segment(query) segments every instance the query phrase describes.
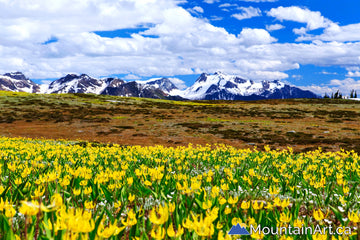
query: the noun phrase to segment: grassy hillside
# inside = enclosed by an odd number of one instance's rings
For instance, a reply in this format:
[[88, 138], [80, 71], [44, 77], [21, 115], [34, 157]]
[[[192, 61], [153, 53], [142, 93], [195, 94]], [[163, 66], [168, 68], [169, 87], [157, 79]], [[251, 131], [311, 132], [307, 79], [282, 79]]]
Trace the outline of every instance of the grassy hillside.
[[159, 144], [167, 146], [175, 146], [193, 144], [209, 144], [222, 143], [238, 147], [255, 147], [262, 148], [266, 145], [282, 149], [290, 146], [296, 151], [303, 151], [312, 150], [320, 147], [328, 151], [338, 150], [342, 148], [360, 152], [360, 102], [346, 100], [314, 99], [274, 100], [244, 102], [240, 101], [174, 101], [134, 98], [129, 98], [87, 94], [62, 94], [50, 95], [4, 92], [0, 92], [0, 135], [9, 137], [20, 136], [24, 137], [41, 138], [66, 139], [106, 143], [115, 143], [123, 145], [152, 145]]

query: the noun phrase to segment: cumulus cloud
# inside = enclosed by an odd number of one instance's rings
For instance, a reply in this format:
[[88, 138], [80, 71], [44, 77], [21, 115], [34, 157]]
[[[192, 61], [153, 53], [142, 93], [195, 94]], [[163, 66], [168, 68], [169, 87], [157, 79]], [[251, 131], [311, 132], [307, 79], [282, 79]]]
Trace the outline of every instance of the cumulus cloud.
[[245, 45], [254, 45], [269, 44], [276, 41], [276, 39], [271, 36], [266, 30], [262, 29], [258, 29], [244, 28], [239, 35], [240, 42]]
[[273, 24], [271, 25], [266, 25], [266, 29], [269, 31], [273, 31], [280, 30], [286, 27], [280, 24]]
[[360, 71], [350, 71], [345, 75], [348, 77], [360, 77]]
[[328, 84], [324, 84], [307, 86], [304, 86], [301, 88], [306, 89], [312, 91], [318, 94], [323, 96], [325, 93], [329, 95], [338, 91], [342, 93], [343, 96], [349, 96], [351, 91], [352, 90], [356, 90], [358, 94], [359, 92], [360, 94], [360, 80], [355, 80], [352, 78], [345, 78], [347, 79], [338, 80], [340, 79], [335, 79], [331, 80]]
[[253, 2], [257, 3], [262, 2], [276, 2], [279, 0], [240, 0], [238, 1], [249, 2]]
[[238, 4], [235, 4], [225, 3], [218, 6], [221, 8], [228, 8], [235, 7], [239, 7]]
[[202, 1], [208, 4], [212, 4], [216, 2], [220, 2], [220, 0], [204, 0]]
[[[175, 0], [120, 0], [116, 1], [100, 0], [56, 0], [52, 1], [38, 0], [26, 1], [14, 0], [12, 1], [0, 1], [2, 13], [0, 24], [0, 72], [22, 71], [31, 78], [59, 78], [70, 72], [77, 73], [86, 73], [96, 77], [114, 74], [126, 74], [130, 77], [139, 76], [139, 78], [150, 77], [154, 75], [167, 76], [195, 74], [220, 70], [230, 74], [235, 74], [254, 79], [283, 79], [288, 77], [283, 71], [299, 68], [299, 64], [312, 64], [326, 66], [342, 66], [348, 69], [348, 76], [356, 77], [360, 69], [351, 68], [360, 64], [360, 42], [338, 42], [315, 39], [310, 43], [279, 43], [269, 32], [277, 26], [268, 27], [268, 30], [257, 28], [243, 28], [241, 32], [236, 34], [229, 33], [226, 29], [212, 25], [208, 20], [194, 17]], [[316, 12], [299, 8], [301, 12], [317, 19], [303, 20], [300, 16], [292, 17], [279, 14], [274, 10], [270, 10], [278, 19], [298, 21], [306, 24], [302, 37], [306, 37], [306, 32], [314, 27], [326, 26], [329, 21]], [[141, 27], [146, 29], [126, 37], [103, 38], [94, 32]], [[336, 29], [330, 30], [335, 25], [329, 24], [324, 32], [336, 39]], [[349, 32], [348, 39], [352, 28], [356, 30], [357, 26], [340, 27], [339, 34]], [[250, 12], [262, 12], [256, 8], [245, 8]], [[53, 38], [57, 40], [48, 44], [41, 44]]]
[[259, 16], [261, 16], [261, 10], [259, 8], [255, 8], [250, 6], [251, 7], [243, 7], [237, 8], [242, 11], [241, 12], [236, 14], [232, 14], [231, 16], [239, 20], [247, 19]]
[[285, 20], [289, 21], [293, 21], [303, 23], [305, 23], [308, 30], [312, 30], [320, 28], [324, 28], [329, 27], [332, 23], [332, 21], [322, 16], [320, 12], [316, 11], [312, 11], [308, 9], [299, 7], [297, 6], [286, 7], [280, 6], [281, 7], [273, 8], [267, 12], [267, 15], [275, 18], [281, 21]]
[[185, 89], [187, 87], [184, 81], [180, 79], [176, 78], [169, 78], [169, 79], [177, 88], [181, 89]]
[[200, 13], [204, 13], [204, 9], [203, 8], [199, 6], [195, 6], [194, 8], [193, 6], [193, 10]]
[[355, 24], [351, 24], [343, 26], [339, 26], [338, 24], [332, 23], [326, 28], [322, 34], [318, 35], [305, 35], [298, 38], [299, 41], [310, 40], [334, 41], [342, 42], [355, 41], [360, 41], [360, 23]]

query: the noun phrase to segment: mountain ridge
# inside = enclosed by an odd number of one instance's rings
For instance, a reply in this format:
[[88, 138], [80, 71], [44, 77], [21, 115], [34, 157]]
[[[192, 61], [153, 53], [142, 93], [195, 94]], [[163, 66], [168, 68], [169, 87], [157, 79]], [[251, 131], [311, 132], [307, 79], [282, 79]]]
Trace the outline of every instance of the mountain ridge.
[[213, 74], [203, 73], [199, 76], [192, 86], [182, 90], [177, 87], [175, 83], [168, 78], [156, 78], [145, 81], [131, 81], [127, 82], [119, 78], [110, 77], [106, 78], [94, 78], [84, 74], [79, 75], [75, 74], [69, 74], [52, 82], [47, 86], [37, 84], [27, 78], [20, 72], [0, 74], [0, 90], [29, 92], [36, 93], [88, 93], [119, 96], [153, 98], [177, 100], [249, 100], [275, 99], [296, 98], [318, 98], [319, 96], [310, 91], [300, 89], [300, 88], [286, 84], [278, 80], [269, 81], [265, 80], [258, 82], [240, 77], [236, 75], [229, 75], [219, 72]]

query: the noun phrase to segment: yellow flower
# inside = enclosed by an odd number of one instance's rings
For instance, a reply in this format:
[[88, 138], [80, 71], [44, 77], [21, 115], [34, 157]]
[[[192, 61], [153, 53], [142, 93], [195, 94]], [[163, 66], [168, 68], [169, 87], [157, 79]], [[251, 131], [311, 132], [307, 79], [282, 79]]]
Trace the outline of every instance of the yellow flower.
[[12, 218], [14, 215], [15, 217], [16, 211], [12, 205], [8, 205], [5, 209], [5, 216], [9, 218]]
[[276, 197], [274, 200], [274, 204], [272, 204], [276, 207], [281, 206], [281, 202], [280, 198]]
[[149, 181], [147, 180], [143, 183], [147, 186], [151, 186], [153, 184]]
[[88, 183], [88, 181], [86, 180], [82, 180], [80, 183], [81, 186], [86, 186]]
[[327, 240], [328, 238], [329, 237], [325, 234], [316, 233], [316, 234], [312, 236], [313, 240]]
[[224, 235], [222, 230], [221, 229], [218, 233], [218, 240], [231, 240], [232, 239], [225, 231]]
[[152, 229], [151, 232], [151, 237], [155, 238], [156, 239], [164, 239], [165, 235], [166, 232], [164, 228], [160, 226], [157, 227]]
[[150, 221], [154, 224], [161, 225], [159, 224], [164, 224], [168, 219], [169, 215], [168, 206], [166, 205], [164, 206], [160, 205], [156, 210], [156, 208], [151, 210], [150, 213], [149, 217]]
[[39, 198], [43, 196], [45, 191], [45, 188], [39, 187], [36, 189], [35, 188], [34, 195], [33, 193], [32, 198]]
[[255, 219], [251, 217], [248, 219], [248, 225], [251, 225], [255, 227], [257, 225]]
[[180, 226], [182, 225], [178, 225], [176, 233], [175, 232], [173, 226], [173, 224], [171, 223], [168, 228], [167, 231], [168, 236], [170, 237], [174, 237], [176, 238], [180, 236], [184, 233], [184, 229]]
[[234, 205], [232, 204], [236, 204], [238, 201], [238, 197], [236, 197], [234, 198], [230, 196], [228, 200], [228, 203]]
[[95, 208], [95, 204], [91, 201], [85, 201], [85, 205], [84, 203], [86, 209], [91, 209]]
[[122, 224], [125, 226], [132, 226], [136, 224], [137, 222], [136, 215], [133, 210], [134, 209], [130, 209], [128, 213], [127, 218], [126, 220], [121, 220]]
[[212, 204], [211, 200], [208, 200], [202, 203], [202, 209], [206, 210], [207, 209], [211, 208]]
[[16, 178], [18, 179], [14, 179], [16, 180], [14, 181], [16, 185], [20, 185], [22, 183], [22, 179], [20, 178]]
[[342, 205], [345, 205], [347, 201], [344, 199], [344, 196], [341, 196], [340, 195], [339, 200]]
[[259, 210], [263, 208], [264, 203], [263, 203], [261, 200], [260, 205], [258, 201], [253, 201], [252, 204], [252, 208], [255, 210]]
[[104, 238], [110, 238], [111, 236], [115, 236], [119, 234], [125, 227], [120, 228], [118, 227], [117, 226], [117, 220], [115, 220], [115, 222], [106, 227], [104, 227], [104, 220], [102, 220], [98, 228], [97, 233], [98, 236]]
[[227, 215], [231, 213], [231, 208], [227, 206], [226, 207], [224, 213]]
[[216, 226], [217, 229], [222, 229], [223, 227], [223, 223], [222, 225], [219, 221]]
[[171, 203], [171, 202], [167, 205], [169, 205], [169, 212], [172, 213], [174, 212], [175, 208], [175, 203]]
[[273, 210], [273, 205], [269, 202], [267, 202], [265, 207], [264, 208], [268, 210]]
[[295, 228], [296, 227], [301, 228], [304, 224], [304, 220], [302, 220], [296, 219], [293, 224]]
[[288, 198], [286, 199], [284, 199], [281, 203], [281, 207], [284, 208], [290, 205], [290, 199]]
[[319, 209], [318, 210], [314, 210], [313, 213], [313, 217], [314, 217], [316, 221], [320, 221], [324, 219], [324, 215], [322, 211]]
[[63, 187], [68, 186], [70, 184], [70, 180], [68, 178], [64, 178], [64, 179], [59, 180], [60, 185]]
[[281, 236], [282, 237], [278, 240], [293, 240], [293, 237], [287, 236], [283, 236], [285, 235]]
[[19, 207], [19, 212], [25, 215], [31, 216], [35, 216], [39, 211], [39, 207], [36, 207], [35, 204], [31, 205], [28, 204], [24, 201], [22, 201], [22, 204], [20, 208]]
[[84, 190], [84, 193], [87, 194], [88, 194], [92, 193], [92, 189], [90, 185], [88, 188], [87, 186]]
[[122, 204], [120, 200], [118, 200], [118, 201], [114, 203], [114, 207], [116, 208], [120, 208]]
[[81, 189], [74, 189], [73, 192], [74, 195], [76, 196], [80, 195], [81, 191]]
[[360, 221], [360, 216], [358, 212], [354, 213], [356, 212], [352, 212], [350, 213], [349, 211], [348, 216], [349, 220], [354, 223], [359, 223]]
[[4, 202], [3, 198], [1, 198], [0, 203], [0, 211], [3, 211], [8, 205], [8, 203], [6, 201]]
[[242, 220], [239, 218], [235, 218], [237, 217], [233, 218], [231, 222], [233, 226], [236, 225], [238, 224], [236, 223], [242, 223]]
[[53, 207], [58, 208], [62, 206], [63, 204], [63, 200], [60, 194], [59, 193], [55, 193], [51, 198], [52, 205], [48, 207]]
[[189, 218], [185, 218], [187, 219], [183, 220], [182, 225], [183, 227], [189, 229], [189, 230], [193, 229], [193, 223]]
[[128, 185], [132, 185], [133, 183], [133, 177], [129, 177], [128, 179], [127, 177], [127, 181]]
[[87, 211], [83, 211], [82, 209], [77, 209], [69, 208], [67, 211], [65, 207], [62, 207], [59, 211], [58, 209], [57, 216], [58, 220], [56, 224], [55, 229], [58, 230], [66, 229], [75, 233], [84, 233], [91, 232], [95, 227], [95, 223], [91, 216], [91, 213]]
[[222, 196], [219, 200], [220, 205], [222, 205], [226, 203], [228, 201], [224, 198]]
[[201, 214], [200, 219], [197, 218], [199, 217], [193, 214], [192, 213], [193, 221], [193, 228], [195, 231], [197, 235], [204, 237], [209, 237], [213, 235], [215, 230], [214, 227], [213, 222], [216, 218], [217, 217], [211, 216], [206, 216], [204, 219], [202, 215]]
[[135, 195], [134, 195], [130, 193], [128, 199], [131, 203], [132, 202], [135, 200]]
[[259, 239], [263, 239], [264, 238], [264, 234], [259, 234], [259, 232], [255, 232], [251, 234], [251, 237], [258, 240]]
[[5, 188], [2, 186], [0, 186], [0, 195], [4, 192]]
[[292, 217], [291, 216], [290, 212], [289, 211], [287, 215], [284, 211], [283, 213], [280, 214], [280, 222], [285, 223], [289, 223]]
[[250, 202], [242, 201], [241, 206], [242, 209], [248, 209], [250, 206]]
[[280, 190], [280, 188], [276, 188], [275, 186], [270, 186], [269, 191], [270, 194], [273, 195], [279, 194]]

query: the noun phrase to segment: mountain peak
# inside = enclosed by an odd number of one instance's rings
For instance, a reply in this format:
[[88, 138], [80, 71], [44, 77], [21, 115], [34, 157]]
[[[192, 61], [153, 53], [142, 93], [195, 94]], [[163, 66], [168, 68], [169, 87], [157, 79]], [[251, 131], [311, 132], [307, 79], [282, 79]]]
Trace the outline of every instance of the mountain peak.
[[194, 84], [183, 92], [181, 95], [182, 97], [194, 100], [253, 100], [275, 98], [314, 98], [318, 97], [314, 93], [290, 86], [278, 80], [270, 81], [269, 80], [257, 81], [248, 80], [234, 75], [228, 75], [218, 71], [211, 75], [205, 73], [201, 74]]
[[28, 80], [27, 76], [26, 78], [25, 75], [21, 72], [13, 72], [9, 73], [6, 73], [3, 75], [17, 80]]
[[202, 73], [195, 82], [205, 82], [206, 81], [208, 76], [210, 75], [206, 73]]
[[12, 73], [7, 73], [1, 76], [0, 74], [0, 90], [10, 91], [19, 92], [25, 92], [34, 93], [39, 91], [40, 89], [39, 85], [33, 82], [26, 77], [23, 73], [19, 72], [10, 72]]
[[[166, 93], [170, 93], [172, 90], [176, 90], [178, 89], [176, 86], [169, 78], [163, 77], [164, 78], [155, 79], [151, 79], [145, 82], [144, 83], [149, 86], [156, 87], [154, 88], [158, 88], [161, 90]], [[139, 83], [141, 83], [140, 81]]]

